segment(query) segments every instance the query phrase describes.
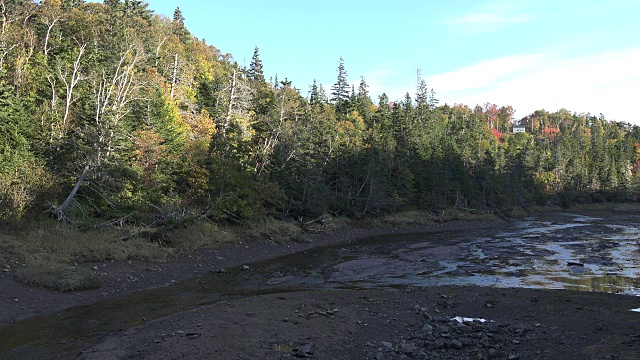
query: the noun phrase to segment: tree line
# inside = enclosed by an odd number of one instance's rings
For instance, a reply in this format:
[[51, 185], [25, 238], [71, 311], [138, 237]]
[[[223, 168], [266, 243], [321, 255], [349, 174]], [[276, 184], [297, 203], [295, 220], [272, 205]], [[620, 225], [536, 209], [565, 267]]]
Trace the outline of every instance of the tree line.
[[574, 114], [564, 109], [551, 113], [539, 110], [518, 120], [528, 131], [513, 134], [514, 108], [489, 103], [475, 106], [439, 104], [434, 91], [419, 77], [416, 89], [402, 99], [390, 99], [384, 94], [373, 102], [364, 76], [357, 87], [349, 85], [345, 62], [340, 58], [336, 83], [328, 91], [314, 81], [306, 92], [296, 89], [288, 79], [266, 78], [257, 46], [249, 67], [240, 66], [233, 58], [189, 33], [179, 7], [170, 18], [154, 14], [142, 0], [106, 0], [102, 3], [86, 3], [81, 0], [0, 0], [0, 220], [12, 221], [49, 214], [71, 222], [114, 220], [144, 224], [202, 216], [215, 221], [235, 221], [265, 215], [292, 218], [313, 217], [328, 213], [356, 217], [413, 209], [437, 210], [447, 207], [498, 210], [516, 206], [601, 201], [635, 201], [640, 193], [640, 131], [637, 126], [587, 114]]

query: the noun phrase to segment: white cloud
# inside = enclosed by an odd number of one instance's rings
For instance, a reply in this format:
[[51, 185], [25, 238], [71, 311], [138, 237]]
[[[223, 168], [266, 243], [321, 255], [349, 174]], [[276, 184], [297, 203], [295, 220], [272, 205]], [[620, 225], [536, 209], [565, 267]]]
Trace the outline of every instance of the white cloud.
[[492, 84], [501, 79], [512, 74], [539, 64], [544, 60], [544, 55], [522, 55], [512, 56], [488, 60], [450, 72], [432, 76], [426, 80], [430, 87], [437, 89], [441, 92], [446, 92], [477, 88], [483, 87]]
[[530, 21], [534, 18], [525, 10], [523, 2], [503, 1], [495, 1], [486, 3], [480, 5], [468, 12], [445, 20], [440, 23], [450, 26], [453, 30], [472, 31], [473, 33], [491, 31], [499, 29], [506, 26], [525, 23]]
[[565, 108], [577, 112], [603, 113], [607, 118], [622, 121], [640, 123], [640, 109], [637, 105], [637, 90], [640, 86], [640, 48], [636, 48], [586, 56], [561, 57], [557, 55], [530, 55], [516, 56], [494, 59], [452, 72], [431, 77], [432, 83], [441, 101], [451, 103], [464, 103], [471, 106], [488, 102], [514, 106], [518, 112], [518, 116], [524, 116], [535, 110], [543, 108], [550, 111]]

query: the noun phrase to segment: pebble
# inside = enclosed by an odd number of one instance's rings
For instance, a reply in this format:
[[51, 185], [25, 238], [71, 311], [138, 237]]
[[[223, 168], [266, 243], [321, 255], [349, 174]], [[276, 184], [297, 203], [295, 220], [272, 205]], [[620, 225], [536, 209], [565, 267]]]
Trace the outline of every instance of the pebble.
[[452, 339], [450, 343], [452, 347], [459, 350], [463, 348], [463, 343], [456, 339]]

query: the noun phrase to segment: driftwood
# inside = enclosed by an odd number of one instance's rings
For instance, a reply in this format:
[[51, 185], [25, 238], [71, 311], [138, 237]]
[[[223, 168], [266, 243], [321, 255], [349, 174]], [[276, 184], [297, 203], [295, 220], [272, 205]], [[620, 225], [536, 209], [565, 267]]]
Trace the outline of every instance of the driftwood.
[[76, 194], [85, 178], [86, 178], [89, 168], [88, 164], [83, 170], [72, 190], [69, 194], [66, 199], [60, 207], [53, 209], [53, 213], [57, 216], [59, 220], [64, 221], [69, 221], [66, 215], [67, 209], [71, 203], [74, 199]]
[[[330, 215], [326, 214], [320, 216], [309, 221], [304, 222], [302, 218], [298, 218], [301, 222], [301, 227], [303, 231], [310, 232], [320, 232], [324, 227], [326, 222], [327, 222], [333, 219]], [[321, 226], [319, 228], [315, 227], [312, 227], [312, 225], [318, 224]]]

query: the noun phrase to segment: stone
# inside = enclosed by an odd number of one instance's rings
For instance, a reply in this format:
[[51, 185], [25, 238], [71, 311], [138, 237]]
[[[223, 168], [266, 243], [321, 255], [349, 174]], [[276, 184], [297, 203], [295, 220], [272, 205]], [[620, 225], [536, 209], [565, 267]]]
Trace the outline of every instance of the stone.
[[388, 349], [393, 348], [393, 344], [390, 342], [385, 341], [381, 342], [382, 345], [383, 346]]
[[297, 352], [300, 353], [304, 355], [313, 355], [313, 351], [312, 344], [308, 343], [299, 348], [296, 349]]
[[449, 333], [451, 330], [452, 329], [448, 326], [444, 325], [438, 328], [439, 331], [443, 333]]
[[504, 358], [504, 354], [500, 351], [494, 348], [490, 348], [488, 352], [489, 359], [493, 359]]
[[384, 354], [382, 352], [378, 352], [376, 355], [375, 359], [378, 360], [384, 360]]
[[452, 339], [450, 343], [453, 348], [459, 350], [463, 348], [463, 346], [462, 342], [456, 339]]
[[401, 351], [408, 355], [417, 353], [418, 349], [416, 345], [412, 343], [402, 343], [400, 347]]
[[462, 344], [464, 346], [473, 346], [474, 344], [473, 340], [469, 338], [462, 338], [458, 339]]

